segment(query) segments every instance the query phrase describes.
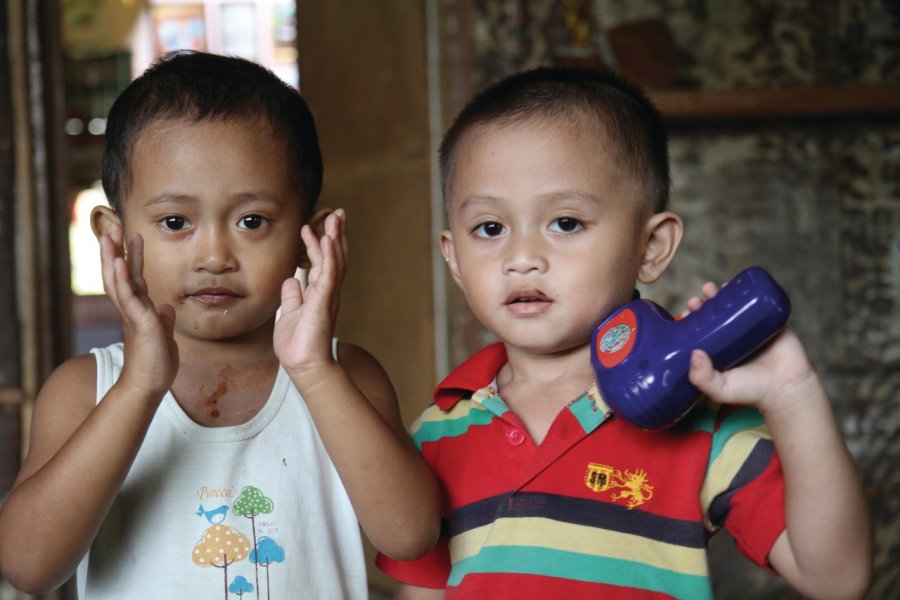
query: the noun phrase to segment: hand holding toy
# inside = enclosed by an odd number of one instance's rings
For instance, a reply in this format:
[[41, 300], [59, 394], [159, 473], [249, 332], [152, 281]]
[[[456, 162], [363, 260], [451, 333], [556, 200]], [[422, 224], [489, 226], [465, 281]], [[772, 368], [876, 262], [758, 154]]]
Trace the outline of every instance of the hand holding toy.
[[764, 269], [752, 266], [741, 272], [698, 309], [680, 320], [675, 320], [660, 306], [649, 300], [633, 300], [612, 313], [594, 332], [591, 347], [591, 359], [599, 389], [605, 401], [617, 416], [641, 428], [660, 429], [671, 426], [689, 411], [700, 392], [688, 380], [691, 351], [700, 348], [709, 354], [717, 371], [728, 369], [754, 353], [782, 329], [790, 313], [790, 302], [784, 291]]

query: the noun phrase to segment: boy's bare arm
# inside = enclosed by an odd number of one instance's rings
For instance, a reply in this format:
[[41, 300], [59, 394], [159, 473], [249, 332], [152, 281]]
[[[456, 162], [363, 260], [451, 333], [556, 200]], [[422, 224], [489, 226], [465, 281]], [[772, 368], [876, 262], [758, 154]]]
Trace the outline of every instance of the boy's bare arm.
[[96, 406], [96, 366], [92, 355], [69, 360], [52, 374], [37, 397], [29, 454], [0, 515], [0, 565], [6, 578], [18, 588], [35, 593], [55, 588], [69, 577], [91, 544], [136, 455], [155, 412], [177, 371], [177, 351], [172, 332], [174, 317], [171, 307], [156, 308], [148, 298], [142, 277], [142, 245], [139, 237], [130, 242], [126, 262], [121, 228], [116, 226], [100, 239], [104, 285], [108, 295], [123, 317], [126, 361], [121, 375], [100, 404]]
[[[809, 362], [801, 342], [790, 330], [781, 332], [753, 361], [723, 373], [715, 371], [708, 356], [701, 351], [695, 351], [691, 359], [691, 381], [703, 392], [720, 403], [754, 405], [765, 417], [783, 468], [786, 498], [786, 528], [770, 552], [769, 559], [775, 569], [802, 594], [818, 598], [860, 598], [864, 593], [870, 580], [872, 567], [872, 543], [867, 508], [859, 477], [835, 419], [825, 390]], [[708, 298], [715, 291], [705, 290]]]
[[71, 360], [56, 370], [42, 389], [37, 401], [32, 427], [32, 439], [27, 458], [0, 515], [0, 563], [4, 575], [16, 588], [35, 594], [54, 589], [68, 579], [94, 539], [137, 453], [158, 402], [113, 388], [95, 409], [95, 360], [88, 355]]
[[339, 363], [332, 357], [331, 344], [337, 313], [340, 287], [347, 265], [346, 216], [340, 209], [326, 218], [324, 235], [320, 241], [307, 226], [302, 232], [311, 264], [308, 287], [303, 291], [296, 279], [286, 280], [282, 293], [282, 314], [275, 327], [274, 346], [277, 355], [307, 404], [318, 431], [347, 491], [361, 525], [374, 546], [387, 555], [399, 559], [416, 559], [432, 547], [439, 533], [439, 494], [435, 478], [404, 432], [393, 389], [385, 373], [374, 359], [359, 348], [342, 346]]
[[439, 534], [439, 492], [433, 474], [405, 433], [392, 386], [382, 368], [372, 356], [357, 346], [340, 344], [338, 370], [323, 374], [320, 383], [304, 395], [327, 449], [338, 470], [362, 526], [373, 545], [388, 556], [403, 560], [416, 559], [431, 549]]

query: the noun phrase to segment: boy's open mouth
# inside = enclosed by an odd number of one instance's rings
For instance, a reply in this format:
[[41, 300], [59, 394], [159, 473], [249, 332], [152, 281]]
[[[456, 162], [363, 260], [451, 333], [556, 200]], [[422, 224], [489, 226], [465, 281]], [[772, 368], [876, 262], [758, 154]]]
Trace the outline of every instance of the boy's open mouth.
[[238, 293], [232, 290], [225, 288], [204, 288], [193, 292], [188, 297], [193, 299], [201, 303], [212, 306], [221, 306], [232, 302], [241, 296]]
[[505, 304], [508, 309], [514, 313], [523, 315], [541, 313], [548, 308], [552, 302], [550, 298], [541, 292], [536, 290], [524, 290], [511, 293], [507, 298]]

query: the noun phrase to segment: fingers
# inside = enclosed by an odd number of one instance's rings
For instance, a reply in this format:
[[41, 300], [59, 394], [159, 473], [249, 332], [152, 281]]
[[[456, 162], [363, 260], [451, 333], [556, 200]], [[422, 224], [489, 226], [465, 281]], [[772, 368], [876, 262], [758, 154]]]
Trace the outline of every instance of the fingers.
[[311, 266], [310, 272], [317, 266], [321, 267], [325, 259], [323, 252], [325, 240], [330, 240], [332, 244], [331, 250], [338, 274], [342, 275], [346, 267], [349, 254], [349, 248], [347, 235], [346, 212], [342, 209], [337, 209], [326, 217], [321, 239], [317, 239], [311, 229], [307, 232], [301, 229], [301, 236], [306, 247]]
[[138, 294], [132, 281], [129, 270], [129, 266], [124, 258], [120, 257], [115, 257], [113, 267], [114, 287], [117, 304], [120, 312], [127, 319], [150, 302], [148, 300], [146, 304]]
[[719, 287], [714, 282], [706, 281], [701, 287], [701, 292], [702, 296], [696, 296], [689, 298], [686, 302], [687, 308], [682, 311], [679, 315], [679, 318], [683, 318], [700, 309], [705, 301], [713, 298], [718, 293]]
[[317, 238], [312, 228], [305, 226], [301, 229], [301, 238], [307, 249], [307, 255], [310, 261], [309, 280], [311, 285], [319, 281], [320, 286], [327, 280], [332, 285], [340, 285], [348, 265], [349, 255], [349, 248], [346, 213], [343, 209], [337, 209], [326, 217], [321, 239]]
[[[347, 271], [349, 263], [349, 239], [347, 233], [348, 226], [346, 212], [342, 209], [337, 209], [333, 214], [335, 226], [333, 234], [328, 235], [333, 240], [334, 264], [334, 286], [338, 288], [342, 285], [343, 279]], [[332, 308], [336, 309], [336, 305]]]
[[114, 270], [115, 258], [123, 255], [121, 244], [121, 228], [115, 224], [111, 224], [108, 228], [106, 234], [100, 236], [99, 240], [101, 257], [101, 274], [104, 286], [104, 290], [114, 304], [117, 304], [117, 299], [115, 293]]
[[306, 252], [310, 265], [309, 271], [311, 279], [317, 273], [323, 259], [320, 245], [320, 241], [317, 237], [313, 229], [308, 225], [304, 225], [301, 229], [301, 239], [306, 249]]
[[[716, 370], [709, 355], [702, 350], [696, 349], [691, 352], [690, 361], [689, 380], [702, 393], [716, 402], [724, 404], [737, 404], [746, 405], [760, 402], [766, 394], [765, 377], [760, 376], [761, 370], [750, 365], [732, 368], [723, 372]], [[772, 369], [767, 369], [770, 374]]]
[[326, 297], [330, 297], [335, 288], [338, 276], [336, 249], [336, 245], [333, 239], [329, 235], [325, 235], [320, 241], [320, 245], [322, 260], [315, 283], [316, 291]]
[[326, 231], [331, 238], [335, 241], [335, 255], [337, 260], [337, 264], [345, 268], [349, 257], [349, 245], [347, 233], [347, 219], [345, 209], [336, 209], [329, 217], [331, 220], [331, 227], [329, 231], [329, 222], [326, 220]]
[[691, 297], [687, 302], [688, 307], [691, 311], [695, 311], [699, 309], [703, 304], [705, 300], [704, 298], [696, 297]]
[[283, 281], [281, 292], [281, 300], [282, 314], [296, 310], [303, 304], [303, 294], [299, 280], [293, 277]]
[[110, 223], [107, 230], [107, 234], [117, 249], [123, 249], [124, 229], [120, 224], [116, 223]]
[[701, 291], [707, 300], [712, 298], [718, 293], [719, 287], [714, 283], [708, 281], [701, 286]]
[[137, 234], [132, 236], [128, 243], [128, 248], [126, 256], [129, 276], [131, 281], [140, 292], [145, 293], [147, 288], [143, 275], [143, 238]]
[[100, 237], [101, 271], [105, 292], [124, 319], [128, 321], [139, 316], [140, 312], [153, 306], [147, 294], [147, 289], [143, 274], [143, 239], [138, 235], [134, 235], [125, 245], [123, 228], [118, 224], [111, 223], [105, 234]]

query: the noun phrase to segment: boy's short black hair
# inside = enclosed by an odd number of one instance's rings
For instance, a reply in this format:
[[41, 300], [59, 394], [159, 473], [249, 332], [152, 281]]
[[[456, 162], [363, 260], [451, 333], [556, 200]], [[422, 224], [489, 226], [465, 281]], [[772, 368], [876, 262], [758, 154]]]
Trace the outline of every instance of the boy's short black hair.
[[558, 67], [537, 67], [504, 78], [475, 95], [460, 112], [445, 135], [440, 148], [440, 167], [442, 188], [445, 199], [449, 196], [459, 142], [466, 132], [479, 125], [492, 124], [511, 124], [533, 119], [540, 120], [562, 117], [588, 119], [594, 122], [617, 149], [621, 163], [642, 185], [648, 204], [654, 212], [664, 211], [667, 205], [670, 185], [666, 129], [660, 113], [641, 89], [610, 70], [594, 70]]
[[323, 166], [313, 117], [305, 101], [299, 92], [261, 65], [242, 58], [180, 50], [163, 55], [121, 93], [112, 106], [108, 115], [102, 164], [102, 185], [111, 207], [118, 213], [121, 209], [121, 203], [132, 182], [131, 155], [136, 141], [146, 127], [157, 120], [186, 119], [196, 122], [212, 119], [262, 118], [270, 123], [271, 131], [260, 131], [260, 135], [273, 135], [285, 142], [293, 171], [302, 190], [307, 215], [313, 210], [321, 190]]

